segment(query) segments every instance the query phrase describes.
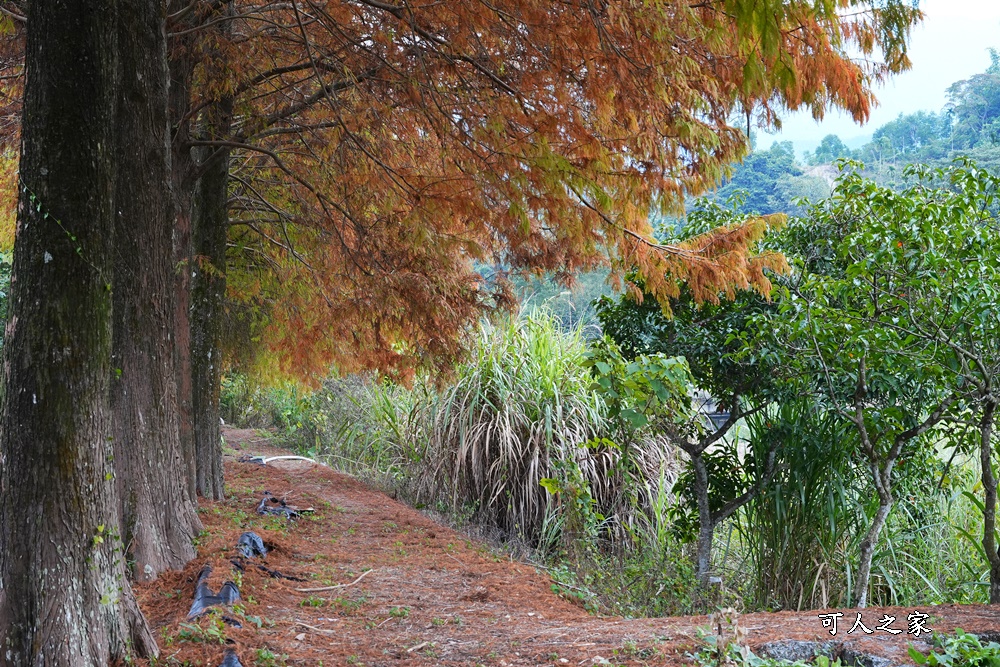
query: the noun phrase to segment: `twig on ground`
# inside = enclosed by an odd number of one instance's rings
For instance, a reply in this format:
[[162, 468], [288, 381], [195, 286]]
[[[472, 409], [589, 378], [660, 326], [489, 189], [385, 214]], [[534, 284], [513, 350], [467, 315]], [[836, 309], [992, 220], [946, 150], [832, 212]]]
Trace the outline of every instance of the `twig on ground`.
[[362, 573], [355, 581], [345, 584], [341, 584], [315, 588], [296, 588], [295, 590], [298, 592], [310, 593], [315, 592], [320, 592], [350, 587], [358, 583], [366, 576], [377, 570], [373, 569]]
[[293, 625], [296, 625], [318, 633], [331, 635], [337, 633], [332, 630], [324, 629], [309, 625], [300, 621], [295, 621]]

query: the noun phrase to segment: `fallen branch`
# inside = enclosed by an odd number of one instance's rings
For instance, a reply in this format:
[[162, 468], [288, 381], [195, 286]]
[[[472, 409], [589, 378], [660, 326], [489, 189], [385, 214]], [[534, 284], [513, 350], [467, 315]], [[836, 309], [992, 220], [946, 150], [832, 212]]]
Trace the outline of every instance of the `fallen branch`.
[[360, 582], [367, 575], [375, 571], [374, 568], [373, 570], [369, 570], [363, 573], [355, 580], [347, 584], [341, 584], [316, 588], [297, 588], [296, 591], [305, 593], [320, 592], [350, 587]]
[[293, 625], [299, 626], [318, 633], [331, 635], [336, 633], [334, 630], [324, 629], [309, 625], [300, 621], [295, 621]]

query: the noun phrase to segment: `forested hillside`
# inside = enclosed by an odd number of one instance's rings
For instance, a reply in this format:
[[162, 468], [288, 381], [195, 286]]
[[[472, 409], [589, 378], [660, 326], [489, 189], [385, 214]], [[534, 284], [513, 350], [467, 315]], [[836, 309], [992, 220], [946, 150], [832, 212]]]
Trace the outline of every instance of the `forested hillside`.
[[807, 153], [799, 161], [791, 144], [779, 142], [764, 150], [755, 150], [733, 169], [732, 173], [709, 198], [716, 202], [731, 201], [746, 213], [801, 213], [804, 209], [794, 201], [801, 196], [815, 201], [829, 194], [831, 185], [838, 172], [833, 165], [839, 159], [857, 160], [865, 165], [865, 173], [880, 183], [898, 185], [903, 182], [902, 167], [912, 163], [925, 163], [933, 167], [944, 166], [960, 155], [974, 160], [980, 167], [994, 171], [1000, 170], [1000, 52], [991, 49], [992, 64], [986, 71], [952, 84], [948, 91], [948, 103], [940, 110], [918, 110], [905, 114], [875, 129], [870, 141], [853, 151], [836, 135], [826, 135], [815, 150]]

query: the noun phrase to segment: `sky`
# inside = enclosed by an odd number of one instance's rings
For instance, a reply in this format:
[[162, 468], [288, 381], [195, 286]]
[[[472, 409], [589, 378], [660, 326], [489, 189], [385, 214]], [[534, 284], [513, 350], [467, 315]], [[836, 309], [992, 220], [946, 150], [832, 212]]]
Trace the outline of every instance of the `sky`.
[[946, 89], [954, 82], [984, 71], [990, 64], [989, 47], [1000, 48], [1000, 0], [921, 0], [919, 4], [925, 15], [924, 21], [912, 31], [909, 50], [913, 68], [896, 76], [874, 91], [879, 102], [866, 126], [859, 126], [847, 115], [834, 111], [828, 112], [822, 123], [817, 123], [809, 113], [786, 113], [783, 117], [783, 130], [777, 135], [757, 134], [757, 148], [765, 149], [776, 141], [793, 141], [798, 153], [813, 149], [826, 134], [836, 134], [850, 146], [855, 147], [868, 140], [874, 130], [901, 114], [923, 110], [940, 112], [946, 101]]

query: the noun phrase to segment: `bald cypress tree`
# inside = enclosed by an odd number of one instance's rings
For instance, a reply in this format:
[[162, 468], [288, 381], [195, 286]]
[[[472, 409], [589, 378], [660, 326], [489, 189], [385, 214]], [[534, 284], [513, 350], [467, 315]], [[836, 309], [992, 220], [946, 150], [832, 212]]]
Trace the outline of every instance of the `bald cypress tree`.
[[10, 314], [4, 351], [5, 389], [0, 417], [0, 537], [0, 639], [5, 665], [67, 667], [107, 664], [133, 653], [155, 653], [155, 643], [132, 595], [121, 541], [119, 495], [115, 484], [110, 392], [112, 338], [116, 99], [119, 93], [118, 0], [67, 0], [60, 3], [29, 3], [19, 196]]

